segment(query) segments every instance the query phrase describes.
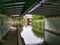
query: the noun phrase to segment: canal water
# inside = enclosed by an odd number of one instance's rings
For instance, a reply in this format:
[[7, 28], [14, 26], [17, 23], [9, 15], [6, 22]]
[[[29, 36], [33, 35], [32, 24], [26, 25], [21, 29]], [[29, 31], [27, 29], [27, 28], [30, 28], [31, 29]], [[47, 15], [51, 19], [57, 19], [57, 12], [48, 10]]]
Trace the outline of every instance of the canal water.
[[32, 26], [30, 25], [26, 25], [28, 26], [23, 26], [22, 30], [23, 29], [23, 31], [21, 33], [21, 35], [24, 40], [25, 44], [40, 44], [45, 40], [43, 38], [39, 38], [34, 34], [32, 30]]

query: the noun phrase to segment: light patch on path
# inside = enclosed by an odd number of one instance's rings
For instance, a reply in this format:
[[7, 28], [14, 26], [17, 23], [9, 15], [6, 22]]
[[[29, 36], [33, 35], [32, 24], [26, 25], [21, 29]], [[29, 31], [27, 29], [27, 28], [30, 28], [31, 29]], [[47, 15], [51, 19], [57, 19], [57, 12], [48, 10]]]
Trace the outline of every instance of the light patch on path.
[[29, 26], [23, 26], [23, 30], [21, 34], [21, 35], [23, 38], [25, 42], [25, 44], [39, 44], [43, 42], [43, 38], [39, 38], [35, 36], [32, 30], [32, 26], [28, 25]]

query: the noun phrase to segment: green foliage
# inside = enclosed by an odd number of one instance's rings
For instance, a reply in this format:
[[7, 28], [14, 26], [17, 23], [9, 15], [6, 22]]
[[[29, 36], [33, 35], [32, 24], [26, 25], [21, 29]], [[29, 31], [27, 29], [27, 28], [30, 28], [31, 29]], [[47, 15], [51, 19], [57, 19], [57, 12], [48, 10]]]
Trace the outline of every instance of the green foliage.
[[33, 15], [33, 19], [32, 24], [33, 30], [32, 30], [37, 37], [43, 38], [44, 36], [44, 17]]
[[[44, 37], [44, 17], [37, 15], [33, 15], [32, 21], [32, 25], [33, 29], [32, 30], [36, 36], [41, 38]], [[24, 23], [24, 22], [23, 18], [18, 18], [20, 19], [16, 18], [13, 20], [17, 21], [15, 20], [19, 20], [19, 22], [22, 26]]]
[[44, 17], [42, 16], [37, 15], [33, 15], [33, 20], [44, 19]]
[[[34, 34], [38, 37], [41, 38], [45, 37], [44, 36], [44, 30], [40, 30], [40, 31], [37, 29], [33, 29]], [[41, 31], [42, 31], [42, 32], [41, 33]]]
[[23, 25], [24, 23], [24, 21], [21, 17], [20, 24]]

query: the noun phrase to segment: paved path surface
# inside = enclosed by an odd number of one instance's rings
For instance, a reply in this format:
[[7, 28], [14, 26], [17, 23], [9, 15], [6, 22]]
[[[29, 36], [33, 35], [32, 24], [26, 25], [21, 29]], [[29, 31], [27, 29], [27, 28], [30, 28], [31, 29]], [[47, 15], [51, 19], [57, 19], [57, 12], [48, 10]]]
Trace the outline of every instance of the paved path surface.
[[40, 44], [45, 40], [43, 38], [39, 38], [35, 36], [32, 30], [32, 26], [28, 25], [29, 26], [23, 26], [23, 30], [21, 34], [22, 38], [23, 37], [25, 44]]
[[17, 45], [17, 34], [16, 29], [15, 31], [14, 29], [10, 31], [7, 36], [7, 39], [4, 45]]

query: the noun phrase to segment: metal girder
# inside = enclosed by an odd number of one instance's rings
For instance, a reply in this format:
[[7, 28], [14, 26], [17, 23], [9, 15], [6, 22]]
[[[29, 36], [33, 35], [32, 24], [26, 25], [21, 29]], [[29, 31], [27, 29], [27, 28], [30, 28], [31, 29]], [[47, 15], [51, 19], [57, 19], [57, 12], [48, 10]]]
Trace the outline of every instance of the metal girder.
[[[60, 15], [60, 0], [2, 0], [0, 1], [0, 12], [3, 12], [3, 13], [9, 13], [11, 15], [12, 14], [13, 15], [15, 13], [15, 14], [20, 14], [21, 13], [21, 14], [25, 14], [28, 13], [30, 11], [30, 13], [32, 13], [32, 14], [39, 14], [39, 15], [41, 14], [43, 15], [46, 16], [46, 15], [49, 15], [50, 16], [50, 15]], [[39, 6], [36, 6], [36, 5], [39, 5]], [[36, 7], [36, 10], [35, 7]], [[33, 10], [34, 7], [34, 10]], [[32, 10], [31, 9], [32, 9]], [[30, 10], [31, 10], [31, 11]], [[33, 11], [32, 11], [33, 10]]]
[[[31, 14], [36, 14], [44, 16], [60, 16], [60, 2], [59, 4], [60, 1], [58, 0], [53, 1], [55, 0], [48, 0], [44, 3], [39, 3], [40, 6], [39, 6], [35, 9], [34, 8], [36, 7], [32, 8], [30, 11], [27, 11]], [[32, 9], [33, 9], [34, 9], [33, 11]]]
[[30, 0], [28, 1], [27, 1], [21, 13], [21, 14], [25, 14], [26, 13], [38, 3], [42, 0]]
[[[22, 9], [24, 6], [26, 2], [26, 0], [2, 0], [0, 1], [0, 13], [6, 14], [6, 13], [12, 15], [15, 13], [16, 14], [16, 12], [18, 12], [20, 10], [20, 13], [21, 13]], [[13, 10], [14, 12], [12, 12]], [[18, 10], [18, 9], [20, 9]], [[10, 11], [10, 12], [9, 11]]]
[[26, 2], [28, 0], [0, 0], [0, 3], [5, 4], [13, 3], [18, 2]]

